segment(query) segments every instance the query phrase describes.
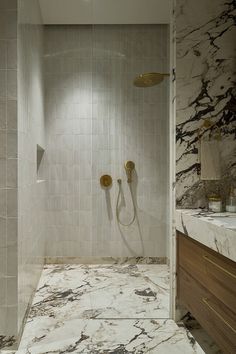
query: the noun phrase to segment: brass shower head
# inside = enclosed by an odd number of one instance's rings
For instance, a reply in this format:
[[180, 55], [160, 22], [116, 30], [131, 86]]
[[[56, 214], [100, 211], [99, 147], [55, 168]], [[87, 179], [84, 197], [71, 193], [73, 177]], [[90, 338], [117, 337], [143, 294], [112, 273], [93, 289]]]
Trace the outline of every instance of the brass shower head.
[[145, 88], [146, 87], [151, 87], [156, 85], [162, 82], [163, 81], [165, 76], [169, 76], [171, 74], [165, 73], [144, 73], [135, 78], [134, 83], [135, 86], [137, 87], [141, 87]]

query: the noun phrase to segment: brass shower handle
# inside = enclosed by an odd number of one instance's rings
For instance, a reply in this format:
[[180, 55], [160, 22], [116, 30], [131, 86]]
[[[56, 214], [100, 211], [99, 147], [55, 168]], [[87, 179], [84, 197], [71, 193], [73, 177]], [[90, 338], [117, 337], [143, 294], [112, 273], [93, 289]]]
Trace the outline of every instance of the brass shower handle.
[[102, 177], [101, 175], [100, 182], [101, 186], [104, 188], [106, 188], [111, 187], [112, 183], [112, 177], [109, 175], [103, 175]]
[[126, 165], [124, 166], [126, 171], [127, 177], [127, 182], [130, 183], [132, 182], [132, 173], [135, 168], [135, 163], [132, 161], [128, 161], [124, 164]]

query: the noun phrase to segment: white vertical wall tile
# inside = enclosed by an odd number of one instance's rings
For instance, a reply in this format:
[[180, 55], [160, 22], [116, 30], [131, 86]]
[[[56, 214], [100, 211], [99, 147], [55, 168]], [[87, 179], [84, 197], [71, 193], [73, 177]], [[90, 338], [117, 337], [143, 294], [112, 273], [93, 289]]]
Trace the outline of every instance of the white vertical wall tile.
[[[168, 41], [167, 26], [162, 25], [144, 26], [61, 26], [46, 27], [45, 36], [46, 124], [49, 168], [48, 199], [48, 211], [55, 216], [49, 218], [47, 233], [47, 256], [126, 256], [141, 255], [166, 257], [167, 226], [162, 221], [167, 212], [168, 199], [167, 188], [168, 161], [167, 157], [168, 123], [167, 97], [168, 83], [143, 90], [133, 86], [134, 77], [143, 72], [168, 70], [166, 50]], [[130, 217], [132, 208], [129, 191], [124, 170], [124, 162], [130, 159], [136, 162], [136, 174], [133, 188], [136, 197], [140, 229], [136, 222], [132, 228], [122, 229], [122, 234], [117, 226], [115, 208], [118, 189], [116, 179], [122, 177], [127, 209], [121, 213], [122, 218]], [[101, 175], [106, 173], [113, 174], [113, 186], [108, 194], [101, 189], [99, 181]], [[72, 218], [67, 213], [67, 208], [63, 202], [59, 209], [54, 199], [72, 201]], [[50, 239], [51, 235], [59, 240], [59, 244]], [[70, 228], [66, 229], [69, 221]]]
[[[12, 148], [16, 143], [18, 155], [18, 172], [17, 176], [18, 198], [18, 210], [16, 215], [18, 219], [14, 218], [8, 218], [8, 228], [9, 232], [7, 241], [13, 251], [15, 247], [14, 238], [18, 228], [17, 243], [18, 269], [17, 275], [18, 291], [17, 311], [18, 315], [17, 327], [19, 331], [28, 306], [37, 284], [44, 262], [45, 242], [45, 226], [46, 222], [45, 213], [46, 183], [37, 183], [37, 163], [36, 159], [37, 143], [45, 149], [45, 143], [43, 73], [43, 28], [38, 0], [18, 0], [18, 31], [17, 40], [18, 44], [17, 61], [18, 68], [17, 97], [18, 102], [17, 119], [18, 127], [14, 120], [8, 120], [8, 126], [10, 130], [7, 140], [8, 157], [16, 157]], [[8, 61], [9, 71], [12, 76], [12, 85], [7, 88], [12, 100], [8, 102], [8, 110], [12, 116], [16, 115], [16, 109], [14, 81], [14, 68], [16, 56], [12, 43], [8, 42]], [[8, 169], [10, 188], [15, 185], [15, 176], [10, 172], [15, 160], [11, 160]], [[11, 295], [14, 301], [14, 288], [13, 284], [7, 284], [8, 291], [13, 291]], [[40, 179], [44, 177], [44, 173], [40, 171]], [[13, 261], [7, 265], [14, 265]]]
[[[16, 111], [17, 89], [17, 67], [16, 62], [17, 40], [16, 35], [17, 21], [16, 12], [17, 2], [12, 0], [8, 1], [2, 0], [0, 2], [0, 106], [0, 335], [16, 335], [17, 329], [17, 308], [16, 299], [17, 277], [17, 265], [16, 242], [17, 236], [9, 226], [9, 220], [14, 219], [17, 217], [17, 139], [17, 135], [16, 130], [10, 131], [16, 128], [17, 116]], [[11, 102], [15, 103], [13, 111]], [[11, 239], [12, 242], [7, 242]]]

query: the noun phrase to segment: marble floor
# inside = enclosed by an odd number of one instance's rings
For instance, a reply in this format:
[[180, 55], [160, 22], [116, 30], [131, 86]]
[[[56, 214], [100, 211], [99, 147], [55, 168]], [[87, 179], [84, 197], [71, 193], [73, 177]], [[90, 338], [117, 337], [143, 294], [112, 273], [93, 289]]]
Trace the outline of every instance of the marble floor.
[[131, 265], [127, 264], [121, 265], [109, 265], [46, 265], [42, 274], [17, 354], [87, 353], [96, 354], [141, 354], [146, 353], [155, 354], [182, 353], [180, 354], [204, 353], [191, 335], [184, 327], [180, 327], [173, 321], [169, 319], [169, 273], [166, 265], [149, 264]]

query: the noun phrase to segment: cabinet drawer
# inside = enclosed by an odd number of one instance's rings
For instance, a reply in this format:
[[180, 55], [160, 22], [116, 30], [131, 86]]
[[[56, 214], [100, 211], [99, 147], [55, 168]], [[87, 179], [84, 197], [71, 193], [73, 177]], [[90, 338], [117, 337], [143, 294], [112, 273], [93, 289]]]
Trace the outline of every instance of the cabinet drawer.
[[230, 310], [199, 283], [180, 267], [178, 268], [178, 294], [179, 300], [196, 318], [199, 322], [212, 337], [222, 350], [226, 353], [232, 354], [236, 353], [236, 321], [235, 316]]
[[236, 312], [236, 263], [233, 262], [195, 241], [188, 237], [178, 233], [178, 261], [180, 266], [212, 293], [232, 311]]

